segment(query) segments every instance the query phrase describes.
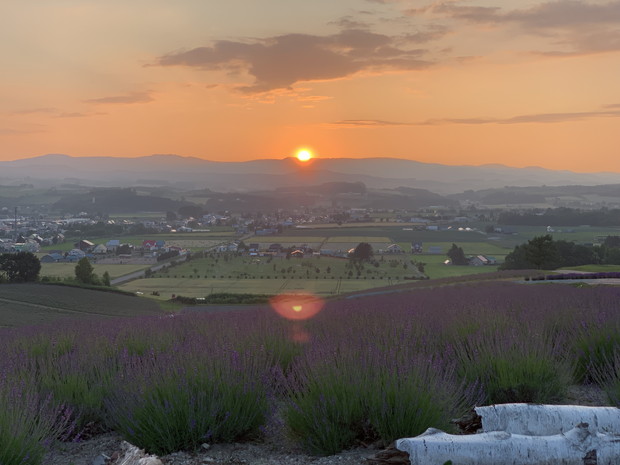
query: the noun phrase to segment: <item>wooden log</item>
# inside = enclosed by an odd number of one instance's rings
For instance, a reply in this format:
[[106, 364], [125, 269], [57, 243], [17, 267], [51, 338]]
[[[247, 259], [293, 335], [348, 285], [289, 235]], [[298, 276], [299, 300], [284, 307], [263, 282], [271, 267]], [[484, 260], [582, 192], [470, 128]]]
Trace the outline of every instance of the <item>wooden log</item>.
[[570, 430], [580, 423], [588, 423], [591, 432], [598, 431], [604, 433], [620, 434], [620, 409], [613, 407], [592, 407], [573, 405], [548, 405], [515, 403], [513, 404], [500, 404], [475, 408], [475, 412], [481, 417], [482, 427], [482, 432], [503, 431], [514, 434], [545, 436], [562, 433]]
[[591, 432], [587, 424], [583, 423], [565, 433], [548, 436], [533, 436], [513, 434], [503, 431], [499, 431], [469, 435], [453, 435], [431, 428], [418, 437], [401, 439], [396, 442], [396, 447], [409, 454], [409, 459], [413, 465], [442, 465], [449, 461], [454, 465], [617, 465], [620, 461], [620, 436]]

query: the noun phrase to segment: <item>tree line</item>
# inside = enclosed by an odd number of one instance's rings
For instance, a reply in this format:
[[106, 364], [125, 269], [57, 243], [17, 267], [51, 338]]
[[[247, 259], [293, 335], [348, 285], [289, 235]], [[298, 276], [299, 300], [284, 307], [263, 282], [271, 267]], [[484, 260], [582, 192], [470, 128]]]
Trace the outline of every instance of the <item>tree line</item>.
[[608, 236], [600, 246], [582, 245], [571, 241], [559, 240], [554, 240], [550, 234], [535, 237], [524, 244], [516, 246], [512, 252], [508, 254], [500, 268], [505, 270], [516, 269], [545, 269], [550, 270], [560, 268], [592, 264], [615, 265], [620, 264], [620, 236]]
[[504, 225], [546, 226], [577, 226], [581, 225], [600, 226], [616, 226], [620, 225], [620, 209], [610, 209], [604, 208], [597, 210], [582, 210], [565, 207], [551, 208], [543, 211], [539, 210], [532, 210], [524, 212], [505, 211], [500, 213], [498, 217], [498, 223]]

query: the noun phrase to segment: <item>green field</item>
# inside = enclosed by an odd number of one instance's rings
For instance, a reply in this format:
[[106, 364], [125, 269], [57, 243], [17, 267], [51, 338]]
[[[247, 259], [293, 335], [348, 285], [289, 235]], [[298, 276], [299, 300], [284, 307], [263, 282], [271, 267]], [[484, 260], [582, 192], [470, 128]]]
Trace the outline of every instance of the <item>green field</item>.
[[[148, 234], [137, 236], [123, 236], [100, 238], [86, 238], [96, 244], [106, 244], [109, 240], [118, 239], [123, 243], [127, 243], [136, 246], [141, 246], [144, 240], [165, 240], [167, 245], [173, 245], [197, 251], [214, 246], [222, 242], [234, 240], [235, 232], [228, 228], [224, 230], [205, 232], [154, 234]], [[78, 240], [67, 239], [64, 243], [42, 247], [40, 251], [45, 252], [56, 250], [65, 252], [74, 248], [74, 243]]]
[[[169, 299], [174, 295], [180, 295], [188, 297], [204, 297], [210, 294], [223, 292], [232, 293], [271, 294], [276, 295], [286, 293], [309, 293], [325, 297], [345, 293], [402, 283], [411, 281], [383, 278], [385, 279], [305, 279], [283, 278], [257, 279], [227, 279], [179, 278], [175, 279], [167, 278], [136, 279], [119, 287], [126, 291], [142, 294], [153, 298], [165, 300]], [[160, 296], [154, 296], [152, 292], [157, 292]]]
[[49, 323], [66, 318], [71, 319], [89, 317], [117, 317], [164, 314], [159, 305], [152, 300], [106, 292], [63, 286], [36, 284], [1, 284], [0, 289], [0, 326], [22, 326]]
[[[112, 279], [147, 268], [149, 265], [102, 264], [92, 263], [94, 270], [97, 275], [101, 276], [107, 271]], [[76, 263], [41, 263], [41, 269], [40, 276], [56, 277], [60, 278], [71, 277], [75, 277], [75, 271]]]

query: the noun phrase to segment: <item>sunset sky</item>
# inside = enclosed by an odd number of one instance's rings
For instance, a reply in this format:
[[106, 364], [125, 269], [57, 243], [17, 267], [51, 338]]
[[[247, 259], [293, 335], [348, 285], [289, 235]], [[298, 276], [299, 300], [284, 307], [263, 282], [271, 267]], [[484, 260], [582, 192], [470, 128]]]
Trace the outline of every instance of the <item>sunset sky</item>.
[[0, 160], [12, 160], [59, 152], [75, 156], [141, 156], [165, 152], [226, 162], [292, 156], [299, 147], [311, 147], [317, 157], [396, 157], [436, 163], [477, 165], [491, 163], [584, 171], [620, 171], [620, 1], [428, 0], [34, 0], [8, 1], [0, 4]]

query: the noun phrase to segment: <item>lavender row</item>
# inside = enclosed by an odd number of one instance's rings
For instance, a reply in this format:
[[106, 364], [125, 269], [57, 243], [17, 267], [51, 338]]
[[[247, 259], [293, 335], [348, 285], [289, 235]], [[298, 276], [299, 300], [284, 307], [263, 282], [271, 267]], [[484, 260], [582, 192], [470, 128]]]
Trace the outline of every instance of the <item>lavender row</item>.
[[[620, 290], [610, 287], [523, 286], [507, 282], [450, 285], [329, 302], [311, 320], [288, 321], [267, 307], [215, 313], [193, 313], [170, 317], [81, 322], [41, 328], [5, 329], [0, 333], [0, 399], [6, 399], [19, 389], [30, 393], [20, 418], [2, 401], [0, 411], [0, 450], [15, 450], [14, 456], [0, 457], [1, 465], [39, 464], [40, 454], [27, 460], [17, 452], [31, 448], [24, 443], [27, 436], [40, 446], [71, 431], [73, 441], [94, 428], [115, 430], [140, 447], [157, 454], [194, 449], [204, 442], [227, 442], [260, 436], [272, 415], [283, 416], [288, 433], [314, 454], [330, 454], [363, 442], [388, 443], [399, 437], [415, 435], [431, 426], [450, 429], [450, 419], [483, 402], [562, 402], [567, 387], [576, 382], [599, 382], [615, 401], [620, 395], [616, 368], [620, 366]], [[26, 434], [34, 424], [42, 427], [38, 435]]]

